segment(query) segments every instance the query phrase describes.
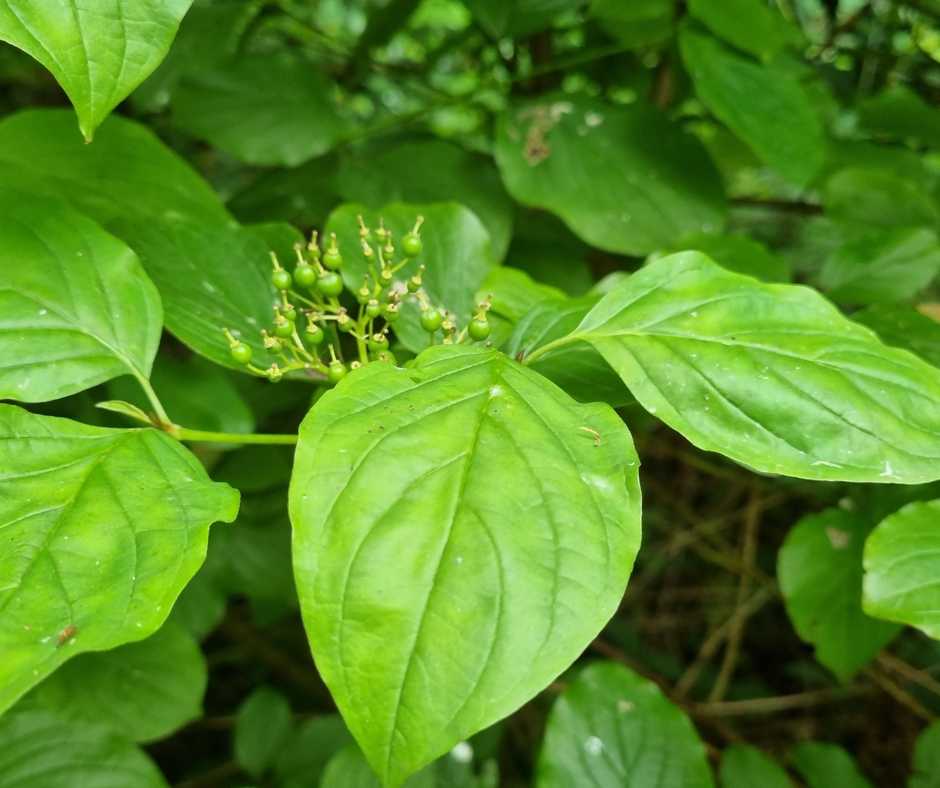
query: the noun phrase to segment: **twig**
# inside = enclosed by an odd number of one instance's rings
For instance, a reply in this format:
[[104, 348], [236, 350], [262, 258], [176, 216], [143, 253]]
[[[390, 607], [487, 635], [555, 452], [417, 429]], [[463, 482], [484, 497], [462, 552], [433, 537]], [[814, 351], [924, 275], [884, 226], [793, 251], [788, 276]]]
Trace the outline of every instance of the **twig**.
[[757, 591], [743, 604], [738, 607], [730, 618], [712, 632], [703, 643], [695, 660], [680, 678], [675, 687], [674, 694], [680, 697], [685, 697], [695, 684], [703, 668], [714, 655], [727, 636], [737, 619], [745, 620], [759, 610], [769, 601], [775, 597], [776, 589], [770, 585], [765, 585]]
[[937, 717], [929, 711], [914, 697], [890, 678], [874, 668], [870, 667], [864, 671], [867, 676], [899, 703], [922, 719], [928, 722], [933, 722]]
[[821, 705], [845, 701], [869, 692], [871, 688], [857, 685], [842, 687], [810, 691], [794, 694], [781, 696], [709, 703], [693, 704], [689, 707], [694, 714], [706, 717], [740, 716], [772, 714], [795, 709], [810, 708]]
[[709, 701], [716, 702], [724, 697], [738, 661], [747, 617], [737, 614], [743, 607], [750, 591], [752, 574], [754, 569], [757, 549], [757, 532], [761, 517], [761, 495], [755, 489], [751, 494], [744, 517], [744, 535], [742, 549], [742, 563], [745, 570], [740, 577], [735, 613], [731, 618], [727, 640], [727, 644], [718, 676], [709, 694]]

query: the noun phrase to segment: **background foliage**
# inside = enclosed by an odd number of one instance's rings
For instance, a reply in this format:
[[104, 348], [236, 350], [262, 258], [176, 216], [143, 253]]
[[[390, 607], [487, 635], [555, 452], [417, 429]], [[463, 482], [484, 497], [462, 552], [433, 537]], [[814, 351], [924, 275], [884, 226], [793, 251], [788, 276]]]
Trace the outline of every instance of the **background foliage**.
[[[643, 544], [623, 600], [572, 582], [571, 601], [613, 618], [577, 664], [510, 716], [456, 746], [406, 782], [413, 786], [925, 786], [940, 784], [940, 593], [940, 494], [937, 450], [940, 348], [940, 7], [936, 0], [215, 0], [1, 3], [0, 90], [0, 398], [31, 404], [2, 409], [0, 508], [0, 786], [378, 786], [334, 703], [379, 692], [367, 679], [334, 701], [313, 666], [298, 607], [340, 583], [293, 585], [288, 500], [293, 448], [193, 443], [195, 458], [159, 432], [110, 432], [128, 421], [93, 404], [116, 399], [146, 411], [151, 382], [172, 417], [196, 430], [291, 433], [323, 390], [293, 379], [274, 385], [240, 372], [220, 327], [231, 327], [265, 359], [258, 328], [271, 322], [270, 249], [289, 262], [302, 232], [331, 231], [354, 250], [359, 213], [402, 234], [423, 213], [425, 288], [464, 319], [490, 294], [493, 344], [509, 354], [539, 352], [531, 366], [581, 401], [613, 404], [634, 435], [644, 493]], [[603, 457], [632, 457], [633, 448], [597, 408], [546, 397], [517, 366], [500, 359], [486, 378], [468, 351], [447, 368], [478, 393], [509, 385], [506, 407], [538, 406], [506, 431], [517, 444], [551, 443], [539, 414], [603, 424]], [[505, 714], [565, 666], [510, 652], [489, 687]], [[331, 432], [337, 397], [301, 431], [324, 452], [298, 456], [297, 476], [329, 479], [346, 444]], [[413, 394], [411, 377], [381, 366], [368, 374], [428, 419], [453, 397], [446, 385]], [[402, 311], [396, 351], [404, 359], [427, 344], [416, 312]], [[91, 603], [103, 572], [118, 568], [133, 579], [102, 608]], [[413, 748], [439, 749], [448, 732], [415, 720]], [[553, 511], [588, 501], [572, 464], [552, 480], [576, 492]], [[441, 442], [459, 451], [470, 409], [443, 426]], [[24, 576], [15, 539], [39, 543], [42, 556]], [[382, 729], [366, 712], [348, 722], [361, 743]], [[500, 544], [494, 558], [538, 555], [539, 543]], [[625, 574], [636, 547], [624, 534], [610, 539]], [[49, 610], [67, 611], [70, 628], [33, 631]], [[353, 647], [380, 665], [400, 657], [360, 639]], [[81, 527], [106, 516], [126, 524], [117, 536]], [[699, 346], [707, 346], [715, 376], [694, 378]], [[351, 289], [360, 284], [364, 261], [351, 258], [343, 273]], [[318, 667], [328, 678], [342, 669], [341, 657], [324, 651]], [[467, 495], [479, 510], [489, 505], [485, 475]], [[648, 319], [711, 292], [718, 296], [649, 324]], [[393, 474], [371, 480], [377, 498], [394, 495]], [[551, 496], [550, 486], [514, 501], [522, 511]], [[576, 329], [585, 342], [540, 350]], [[759, 382], [772, 378], [793, 388], [787, 399]], [[810, 285], [840, 308], [805, 290], [778, 288], [783, 282]], [[737, 412], [727, 404], [745, 392], [753, 411]], [[557, 592], [533, 571], [533, 595]], [[838, 403], [813, 395], [843, 385]], [[291, 512], [304, 512], [303, 492], [291, 493]], [[162, 494], [140, 498], [130, 479]], [[633, 506], [610, 497], [603, 514]], [[506, 460], [491, 446], [490, 469]]]

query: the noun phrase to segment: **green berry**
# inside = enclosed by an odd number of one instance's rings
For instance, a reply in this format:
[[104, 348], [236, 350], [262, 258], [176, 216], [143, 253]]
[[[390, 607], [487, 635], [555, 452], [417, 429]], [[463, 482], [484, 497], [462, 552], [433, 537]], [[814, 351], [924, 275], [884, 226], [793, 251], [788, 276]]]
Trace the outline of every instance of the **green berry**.
[[281, 307], [281, 311], [283, 315], [286, 319], [292, 323], [296, 322], [297, 316], [297, 312], [294, 306], [290, 304]]
[[305, 332], [306, 337], [312, 344], [317, 345], [321, 344], [325, 338], [325, 333], [320, 326], [315, 323], [309, 322], [306, 327]]
[[385, 306], [383, 312], [384, 317], [387, 322], [392, 323], [396, 321], [400, 314], [399, 305], [396, 303], [390, 303]]
[[273, 272], [271, 280], [275, 287], [280, 290], [287, 290], [291, 287], [292, 281], [291, 273], [284, 269], [278, 269]]
[[312, 287], [315, 283], [317, 279], [317, 274], [315, 269], [311, 266], [307, 264], [303, 264], [296, 267], [293, 276], [294, 280], [299, 285], [306, 288]]
[[415, 257], [420, 254], [423, 248], [423, 245], [419, 236], [413, 232], [409, 232], [401, 239], [401, 246], [405, 255], [409, 257]]
[[374, 352], [378, 352], [387, 349], [389, 345], [388, 339], [386, 335], [382, 333], [376, 333], [369, 337], [367, 344], [369, 349]]
[[382, 311], [382, 307], [377, 299], [370, 299], [365, 307], [365, 314], [370, 318], [374, 318], [380, 315]]
[[347, 368], [340, 360], [334, 360], [329, 364], [327, 376], [330, 382], [337, 383], [345, 377], [347, 373]]
[[343, 282], [341, 277], [335, 272], [329, 271], [320, 275], [317, 281], [317, 287], [320, 292], [326, 296], [331, 297], [339, 296], [343, 289]]
[[336, 324], [338, 329], [343, 332], [349, 332], [355, 327], [355, 323], [345, 312], [337, 316]]
[[413, 293], [418, 291], [421, 287], [423, 282], [421, 274], [419, 273], [409, 278], [407, 283], [407, 287], [408, 291]]
[[343, 263], [343, 259], [338, 249], [334, 247], [330, 247], [323, 253], [322, 262], [327, 268], [335, 270], [341, 267]]
[[236, 363], [243, 364], [249, 363], [252, 357], [252, 348], [248, 345], [239, 341], [238, 343], [231, 345], [230, 352], [232, 358]]
[[432, 308], [422, 312], [420, 319], [421, 324], [426, 332], [433, 333], [441, 327], [444, 318], [438, 310]]
[[387, 350], [382, 350], [375, 354], [373, 358], [374, 361], [387, 362], [393, 364], [397, 364], [396, 359], [394, 355], [391, 351]]
[[276, 320], [274, 326], [274, 335], [281, 338], [287, 338], [292, 336], [294, 328], [293, 324], [283, 316], [279, 316]]
[[476, 318], [471, 321], [468, 327], [469, 336], [476, 341], [483, 341], [490, 335], [491, 327], [488, 321], [484, 318]]
[[356, 292], [356, 298], [357, 302], [364, 305], [370, 300], [371, 296], [371, 290], [367, 285], [363, 284]]

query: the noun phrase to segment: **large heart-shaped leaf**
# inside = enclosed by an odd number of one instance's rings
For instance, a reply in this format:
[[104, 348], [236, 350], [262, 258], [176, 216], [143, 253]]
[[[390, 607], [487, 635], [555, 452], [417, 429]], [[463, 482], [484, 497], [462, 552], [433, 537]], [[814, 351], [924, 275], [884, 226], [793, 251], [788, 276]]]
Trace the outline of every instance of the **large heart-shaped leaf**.
[[869, 662], [898, 632], [900, 627], [868, 617], [862, 610], [862, 552], [870, 526], [859, 514], [839, 509], [828, 509], [819, 514], [805, 517], [792, 528], [778, 554], [777, 574], [788, 615], [800, 637], [814, 646], [816, 659], [831, 670], [841, 681], [846, 681]]
[[882, 521], [871, 534], [865, 547], [864, 558], [864, 608], [870, 615], [915, 626], [934, 638], [940, 639], [940, 500], [911, 503]]
[[577, 236], [602, 249], [636, 255], [647, 254], [693, 232], [721, 230], [725, 211], [721, 180], [702, 145], [652, 107], [641, 105], [615, 106], [590, 98], [564, 95], [543, 98], [512, 107], [499, 118], [495, 155], [508, 190], [518, 201], [557, 213]]
[[207, 665], [197, 642], [181, 625], [170, 620], [149, 638], [107, 651], [83, 654], [69, 661], [35, 688], [26, 701], [46, 708], [69, 720], [82, 724], [103, 724], [124, 737], [141, 742], [160, 739], [201, 715], [202, 698], [207, 684]]
[[[362, 216], [368, 227], [377, 228], [381, 219], [398, 242], [413, 227], [418, 216], [425, 217], [420, 233], [424, 251], [416, 258], [407, 261], [395, 277], [403, 282], [424, 264], [423, 287], [432, 303], [453, 313], [462, 328], [469, 321], [475, 306], [474, 295], [495, 263], [488, 233], [474, 213], [465, 207], [454, 203], [419, 204], [391, 203], [378, 210], [369, 210], [359, 204], [343, 204], [331, 214], [327, 223], [327, 233], [337, 233], [345, 261], [342, 271], [345, 282], [352, 290], [360, 287], [370, 265], [360, 250], [358, 216]], [[429, 345], [429, 334], [420, 327], [418, 303], [406, 299], [395, 329], [397, 337], [410, 351], [418, 352]]]
[[231, 521], [237, 512], [238, 493], [226, 485], [212, 483], [195, 457], [166, 435], [154, 430], [114, 430], [91, 427], [63, 419], [38, 416], [14, 406], [0, 406], [0, 503], [0, 654], [0, 712], [65, 661], [81, 652], [102, 650], [147, 637], [165, 621], [179, 593], [205, 559], [209, 525], [217, 520]]
[[120, 375], [131, 374], [140, 379], [148, 378], [162, 328], [162, 310], [159, 295], [133, 251], [89, 219], [56, 200], [3, 189], [0, 193], [0, 353], [0, 397], [35, 402], [64, 397]]
[[920, 483], [940, 478], [940, 371], [908, 352], [884, 346], [870, 330], [848, 320], [818, 293], [802, 286], [766, 284], [722, 269], [701, 253], [687, 252], [660, 259], [637, 272], [606, 295], [569, 336], [543, 346], [530, 360], [572, 341], [587, 340], [607, 359], [642, 405], [701, 448], [719, 452], [757, 470], [812, 479], [878, 482]]
[[568, 687], [552, 708], [538, 764], [536, 788], [569, 788], [573, 786], [590, 785], [600, 788], [711, 788], [713, 781], [703, 745], [689, 719], [665, 697], [654, 683], [615, 663], [599, 663], [587, 667]]
[[80, 128], [86, 140], [90, 141], [96, 128], [114, 107], [130, 94], [162, 61], [192, 0], [88, 0], [78, 3], [73, 0], [1, 0], [0, 5], [0, 38], [25, 51], [49, 69], [69, 97], [78, 115]]
[[638, 463], [627, 428], [607, 405], [579, 405], [548, 381], [498, 353], [477, 348], [438, 346], [423, 353], [407, 371], [378, 363], [359, 370], [319, 400], [302, 424], [290, 492], [290, 512], [294, 530], [294, 567], [305, 624], [317, 664], [351, 730], [384, 783], [392, 787], [466, 737], [512, 712], [565, 669], [597, 634], [619, 605], [639, 542]]
[[0, 788], [73, 788], [80, 785], [89, 788], [168, 788], [168, 784], [150, 758], [125, 737], [102, 725], [67, 721], [53, 712], [44, 709], [18, 708], [0, 718]]

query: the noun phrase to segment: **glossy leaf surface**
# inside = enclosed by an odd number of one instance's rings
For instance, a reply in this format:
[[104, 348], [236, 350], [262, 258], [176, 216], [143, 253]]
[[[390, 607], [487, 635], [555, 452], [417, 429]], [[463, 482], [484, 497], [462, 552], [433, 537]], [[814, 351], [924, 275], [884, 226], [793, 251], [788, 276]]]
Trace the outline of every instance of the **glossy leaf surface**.
[[850, 321], [815, 291], [801, 286], [765, 284], [724, 270], [699, 253], [681, 253], [652, 262], [607, 294], [565, 341], [586, 340], [599, 350], [644, 407], [703, 449], [717, 451], [757, 470], [812, 479], [882, 482], [920, 483], [940, 478], [940, 371], [910, 353], [884, 346], [871, 331]]
[[5, 547], [0, 556], [0, 689], [0, 711], [68, 659], [84, 652], [108, 649], [149, 636], [165, 621], [177, 596], [205, 559], [209, 524], [234, 519], [239, 497], [232, 488], [210, 482], [198, 461], [176, 441], [154, 430], [111, 430], [86, 426], [68, 420], [34, 415], [14, 406], [0, 406], [0, 523]]
[[940, 639], [940, 500], [911, 503], [882, 521], [871, 534], [865, 547], [864, 558], [865, 577], [864, 584], [864, 608], [870, 615], [915, 626], [934, 638]]
[[153, 71], [166, 55], [181, 21], [193, 0], [88, 0], [78, 3], [73, 0], [3, 0], [0, 4], [0, 40], [6, 41], [28, 53], [51, 71], [74, 105], [84, 137], [90, 141], [96, 128], [114, 107], [119, 103]]
[[159, 296], [133, 251], [94, 222], [57, 200], [6, 190], [0, 192], [0, 353], [0, 397], [36, 403], [66, 396], [128, 372], [139, 378], [148, 377], [162, 330], [162, 310]]
[[399, 785], [408, 776], [473, 733], [509, 714], [568, 666], [592, 640], [619, 604], [639, 541], [639, 497], [636, 456], [627, 429], [607, 405], [579, 405], [541, 377], [497, 353], [476, 348], [438, 347], [425, 351], [407, 371], [377, 363], [355, 372], [319, 400], [302, 425], [289, 496], [294, 533], [294, 567], [304, 620], [318, 668], [373, 768], [388, 785]]

